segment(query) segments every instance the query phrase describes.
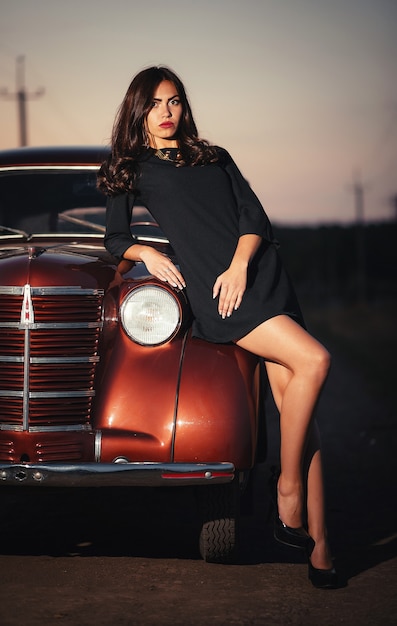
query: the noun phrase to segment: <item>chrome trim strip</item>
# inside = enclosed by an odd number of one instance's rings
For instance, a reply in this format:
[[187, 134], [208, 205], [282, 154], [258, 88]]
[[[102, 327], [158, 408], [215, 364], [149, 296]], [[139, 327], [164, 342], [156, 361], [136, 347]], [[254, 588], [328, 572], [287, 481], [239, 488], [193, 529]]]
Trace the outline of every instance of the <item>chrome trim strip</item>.
[[9, 390], [5, 389], [0, 389], [0, 397], [14, 397], [18, 398], [23, 397], [25, 403], [25, 397], [33, 399], [42, 398], [56, 398], [79, 397], [95, 397], [95, 390], [78, 390], [74, 391], [54, 392], [27, 392], [24, 385], [24, 390], [20, 391]]
[[[92, 427], [88, 424], [71, 424], [69, 425], [63, 425], [55, 426], [57, 425], [47, 426], [29, 426], [29, 432], [73, 432], [92, 431]], [[23, 427], [21, 425], [9, 424], [0, 423], [0, 431], [21, 432], [23, 431]]]
[[162, 464], [164, 463], [141, 462], [139, 463], [86, 463], [74, 464], [56, 463], [46, 464], [42, 463], [30, 464], [0, 464], [0, 485], [27, 486], [54, 486], [87, 487], [137, 486], [138, 487], [188, 485], [230, 483], [234, 478], [235, 469], [233, 463]]
[[88, 432], [92, 431], [91, 425], [87, 424], [70, 424], [68, 425], [62, 425], [58, 426], [54, 425], [48, 426], [29, 426], [29, 432]]
[[0, 322], [0, 328], [10, 328], [21, 329], [21, 325], [20, 322]]
[[20, 286], [0, 286], [0, 295], [22, 295], [23, 291], [24, 291], [24, 287]]
[[[102, 328], [103, 324], [102, 320], [97, 322], [90, 322], [68, 323], [33, 323], [29, 324], [29, 328], [36, 330], [45, 329], [64, 329], [87, 328]], [[15, 328], [21, 330], [25, 330], [28, 324], [22, 324], [19, 322], [0, 322], [0, 328]]]
[[[99, 356], [92, 356], [86, 357], [80, 356], [82, 357], [34, 357], [30, 358], [30, 363], [41, 364], [64, 363], [95, 363], [99, 362], [100, 358]], [[19, 363], [24, 362], [24, 357], [12, 356], [0, 356], [0, 362], [9, 363]]]
[[23, 406], [22, 423], [24, 431], [28, 431], [29, 427], [29, 387], [30, 359], [30, 329], [28, 325], [25, 330], [24, 345], [24, 363], [23, 386]]
[[[40, 329], [65, 329], [88, 328], [101, 328], [103, 324], [101, 321], [96, 322], [90, 322], [68, 323], [34, 323], [30, 325], [30, 328], [35, 330]], [[24, 326], [20, 324], [20, 328], [23, 328]]]
[[95, 397], [95, 391], [91, 390], [75, 390], [77, 391], [51, 392], [29, 392], [29, 398], [35, 399], [40, 398], [56, 398], [79, 397]]
[[[104, 290], [102, 289], [83, 288], [76, 286], [65, 286], [61, 287], [43, 286], [31, 287], [31, 293], [34, 295], [104, 295]], [[24, 286], [0, 286], [0, 295], [22, 295], [25, 288]]]
[[99, 289], [83, 288], [76, 286], [50, 287], [43, 286], [41, 287], [31, 287], [32, 293], [34, 295], [99, 295], [104, 295], [104, 289]]
[[[43, 364], [50, 363], [48, 364], [64, 363], [62, 364], [71, 363], [98, 363], [101, 357], [97, 356], [90, 356], [88, 357], [34, 357], [30, 359], [31, 363]], [[1, 362], [1, 356], [0, 359]]]

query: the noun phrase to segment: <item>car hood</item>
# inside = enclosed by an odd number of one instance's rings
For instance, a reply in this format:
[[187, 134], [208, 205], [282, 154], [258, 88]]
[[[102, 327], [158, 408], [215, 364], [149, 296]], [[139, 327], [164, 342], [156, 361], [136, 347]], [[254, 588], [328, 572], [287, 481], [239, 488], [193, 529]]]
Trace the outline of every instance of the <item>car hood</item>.
[[52, 286], [80, 286], [81, 288], [106, 289], [114, 278], [116, 267], [112, 258], [101, 245], [90, 245], [81, 242], [63, 243], [48, 245], [44, 242], [34, 244], [26, 243], [3, 247], [0, 251], [0, 265], [1, 285], [6, 286], [13, 286], [29, 284], [33, 287]]

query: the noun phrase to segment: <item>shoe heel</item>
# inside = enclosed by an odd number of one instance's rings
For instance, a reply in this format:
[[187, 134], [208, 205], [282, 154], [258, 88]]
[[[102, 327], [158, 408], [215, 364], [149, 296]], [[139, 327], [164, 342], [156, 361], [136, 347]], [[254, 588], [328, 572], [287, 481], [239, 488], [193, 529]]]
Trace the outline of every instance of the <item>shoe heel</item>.
[[295, 528], [289, 527], [283, 523], [281, 519], [277, 516], [274, 521], [274, 536], [277, 541], [285, 545], [306, 551], [309, 556], [314, 548], [315, 543], [313, 539], [303, 527]]
[[334, 566], [330, 569], [325, 570], [323, 569], [318, 569], [313, 566], [309, 557], [308, 562], [308, 577], [314, 587], [321, 589], [335, 589], [339, 587], [339, 583], [338, 576], [337, 572]]
[[269, 482], [270, 493], [274, 511], [274, 538], [280, 543], [299, 549], [306, 551], [309, 556], [313, 550], [315, 543], [311, 536], [307, 532], [304, 527], [293, 528], [286, 525], [279, 517], [277, 496], [278, 496], [277, 488], [280, 472], [274, 465], [271, 469], [271, 475]]

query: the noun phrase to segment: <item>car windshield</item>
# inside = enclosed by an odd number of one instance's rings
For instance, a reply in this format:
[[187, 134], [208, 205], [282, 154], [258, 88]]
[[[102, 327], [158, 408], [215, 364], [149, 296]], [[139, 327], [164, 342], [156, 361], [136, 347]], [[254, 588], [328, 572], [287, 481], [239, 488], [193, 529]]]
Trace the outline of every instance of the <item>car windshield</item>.
[[[106, 197], [96, 188], [96, 167], [46, 168], [23, 168], [9, 169], [0, 173], [0, 237], [11, 234], [25, 236], [48, 233], [64, 235], [71, 234], [104, 234], [105, 230]], [[134, 236], [149, 237], [165, 240], [164, 236], [148, 211], [142, 207], [134, 207], [131, 227]]]

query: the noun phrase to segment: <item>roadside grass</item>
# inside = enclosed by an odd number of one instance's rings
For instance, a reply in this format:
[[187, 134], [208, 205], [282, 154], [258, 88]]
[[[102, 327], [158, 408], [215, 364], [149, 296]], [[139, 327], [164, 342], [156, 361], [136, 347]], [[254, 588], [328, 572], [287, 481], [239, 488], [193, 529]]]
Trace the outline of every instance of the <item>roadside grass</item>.
[[397, 378], [396, 374], [397, 336], [397, 299], [383, 302], [359, 304], [353, 305], [349, 304], [324, 307], [314, 307], [309, 305], [303, 308], [309, 329], [327, 347], [333, 348], [339, 352], [356, 368], [362, 373], [369, 391], [376, 396], [381, 397], [391, 407], [393, 412], [397, 413]]

